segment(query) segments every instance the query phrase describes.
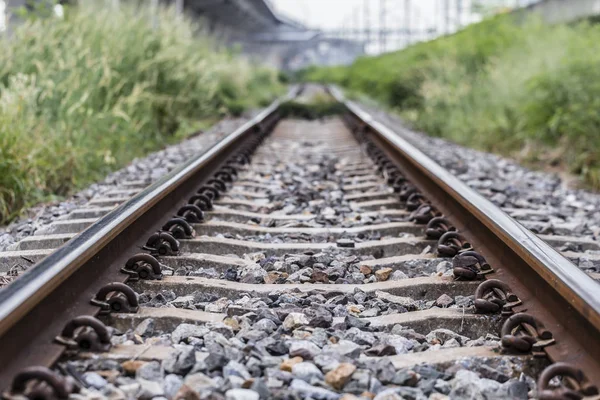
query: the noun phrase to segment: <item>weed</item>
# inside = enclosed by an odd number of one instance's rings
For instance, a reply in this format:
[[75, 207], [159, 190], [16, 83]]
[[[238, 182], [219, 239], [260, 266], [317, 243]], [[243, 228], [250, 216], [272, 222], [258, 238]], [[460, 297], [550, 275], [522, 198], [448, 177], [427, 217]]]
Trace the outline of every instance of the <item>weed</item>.
[[213, 121], [227, 114], [239, 114], [249, 107], [263, 105], [281, 91], [276, 72], [256, 66], [229, 51], [219, 50], [210, 39], [200, 34], [201, 26], [191, 20], [177, 16], [173, 9], [161, 8], [157, 17], [158, 25], [152, 24], [147, 5], [136, 7], [122, 3], [118, 11], [106, 6], [105, 2], [88, 1], [65, 9], [64, 18], [39, 17], [26, 19], [10, 37], [0, 41], [3, 51], [0, 57], [0, 223], [5, 223], [13, 218], [25, 207], [54, 196], [64, 196], [139, 157], [185, 137], [205, 121]]

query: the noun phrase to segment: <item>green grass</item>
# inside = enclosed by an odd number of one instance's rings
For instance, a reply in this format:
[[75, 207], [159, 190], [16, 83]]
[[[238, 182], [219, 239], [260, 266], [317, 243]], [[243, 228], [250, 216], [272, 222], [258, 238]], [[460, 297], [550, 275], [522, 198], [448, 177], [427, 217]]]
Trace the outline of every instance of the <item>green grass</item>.
[[517, 25], [509, 16], [500, 16], [470, 27], [459, 33], [430, 42], [418, 44], [401, 51], [376, 57], [361, 58], [349, 67], [305, 70], [302, 75], [305, 80], [337, 83], [354, 92], [368, 95], [398, 112], [416, 127], [432, 135], [444, 137], [465, 145], [512, 156], [538, 166], [559, 165], [580, 176], [592, 187], [600, 189], [600, 46], [600, 26], [583, 22], [570, 25], [546, 25], [533, 19]]
[[152, 27], [148, 8], [133, 9], [122, 4], [119, 11], [82, 1], [82, 6], [67, 9], [64, 19], [48, 17], [27, 19], [10, 38], [1, 39], [0, 70], [0, 224], [10, 221], [24, 208], [37, 202], [68, 194], [139, 157], [185, 137], [203, 124], [229, 114], [237, 115], [247, 108], [265, 105], [283, 90], [277, 79], [277, 72], [256, 66], [225, 50], [219, 50], [209, 39], [198, 34], [200, 27], [190, 20], [178, 18], [171, 9], [159, 9], [158, 26]]

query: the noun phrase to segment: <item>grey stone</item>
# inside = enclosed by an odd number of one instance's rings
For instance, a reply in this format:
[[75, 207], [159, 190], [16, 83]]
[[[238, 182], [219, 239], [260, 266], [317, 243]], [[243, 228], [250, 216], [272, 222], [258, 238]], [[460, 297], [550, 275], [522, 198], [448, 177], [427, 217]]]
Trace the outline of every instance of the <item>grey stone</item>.
[[226, 400], [259, 400], [259, 394], [252, 390], [246, 389], [242, 389], [236, 388], [238, 389], [231, 389], [225, 392], [225, 396]]
[[171, 334], [171, 338], [174, 344], [178, 344], [182, 341], [186, 341], [188, 338], [193, 337], [201, 338], [205, 335], [210, 331], [207, 327], [183, 323], [178, 326]]
[[277, 329], [277, 324], [270, 319], [264, 318], [254, 324], [253, 328], [259, 330], [266, 332], [267, 334], [271, 334], [273, 332]]
[[293, 365], [292, 369], [292, 373], [295, 377], [303, 380], [309, 383], [314, 383], [315, 380], [323, 380], [323, 373], [319, 369], [319, 368], [312, 363], [308, 362], [302, 362], [297, 364]]
[[384, 390], [377, 394], [373, 400], [405, 400], [398, 393], [396, 389], [397, 388], [390, 388]]
[[371, 375], [370, 371], [363, 369], [357, 369], [353, 374], [350, 381], [344, 386], [344, 391], [349, 392], [363, 392], [369, 390], [371, 382]]
[[250, 378], [251, 376], [248, 371], [246, 367], [242, 364], [238, 362], [234, 361], [230, 361], [223, 369], [223, 376], [226, 378], [233, 376], [237, 376], [242, 378], [245, 380]]
[[436, 340], [443, 344], [448, 340], [453, 338], [457, 340], [462, 345], [466, 344], [469, 340], [469, 338], [447, 329], [441, 328], [432, 331], [426, 335], [426, 340], [430, 343]]
[[450, 383], [444, 380], [440, 379], [436, 379], [434, 384], [433, 387], [434, 390], [442, 394], [447, 395], [451, 392], [451, 387]]
[[121, 385], [119, 387], [120, 390], [125, 394], [128, 399], [132, 399], [136, 398], [136, 396], [141, 386], [139, 382], [135, 381], [135, 382], [127, 384]]
[[298, 355], [303, 357], [305, 359], [311, 359], [321, 352], [320, 348], [310, 341], [306, 340], [292, 340], [287, 343], [289, 347], [289, 354], [291, 358]]
[[358, 358], [361, 351], [361, 347], [351, 341], [347, 340], [341, 340], [335, 344], [330, 344], [324, 347], [322, 351], [328, 352], [332, 352], [351, 358]]
[[186, 346], [171, 354], [168, 358], [163, 361], [163, 368], [165, 372], [170, 373], [181, 375], [185, 375], [191, 370], [194, 365], [196, 361], [195, 355], [195, 351], [194, 347], [190, 346]]
[[252, 384], [250, 389], [259, 394], [259, 398], [263, 400], [267, 400], [270, 396], [270, 392], [269, 388], [263, 379], [260, 378], [256, 378]]
[[437, 299], [435, 304], [439, 307], [446, 308], [453, 304], [454, 303], [454, 299], [446, 294], [443, 294]]
[[507, 394], [507, 388], [502, 386], [502, 384], [489, 379], [481, 378], [474, 372], [466, 370], [459, 370], [456, 373], [454, 378], [451, 383], [452, 389], [448, 396], [451, 398], [485, 399], [494, 398], [506, 398]]
[[397, 354], [404, 354], [413, 348], [413, 342], [409, 339], [405, 338], [404, 336], [389, 334], [383, 340], [385, 344], [393, 346], [395, 349]]
[[229, 299], [225, 298], [222, 298], [210, 303], [205, 307], [205, 311], [209, 312], [218, 313], [224, 313], [231, 302]]
[[224, 367], [229, 361], [226, 357], [221, 354], [217, 353], [209, 353], [209, 355], [203, 360], [206, 371], [210, 372], [216, 369], [220, 369]]
[[381, 310], [379, 308], [375, 307], [371, 308], [370, 308], [360, 313], [360, 315], [362, 318], [366, 318], [378, 316]]
[[150, 318], [148, 318], [144, 320], [134, 329], [134, 334], [136, 334], [140, 336], [149, 336], [153, 334], [154, 330], [154, 319]]
[[127, 398], [124, 392], [112, 384], [108, 384], [102, 389], [102, 393], [105, 397], [106, 399], [111, 400], [127, 400]]
[[195, 374], [190, 374], [186, 376], [184, 380], [184, 384], [186, 385], [196, 392], [200, 392], [207, 389], [214, 389], [219, 387], [215, 380], [202, 373], [193, 373]]
[[269, 335], [266, 331], [255, 329], [247, 329], [249, 330], [243, 329], [245, 330], [240, 331], [237, 336], [246, 340], [250, 342], [250, 341], [255, 342], [265, 338]]
[[360, 329], [364, 329], [370, 325], [370, 322], [359, 318], [348, 315], [347, 314], [344, 321], [348, 327], [355, 327]]
[[138, 381], [140, 385], [140, 389], [136, 397], [143, 400], [149, 400], [165, 394], [163, 388], [159, 382], [146, 380], [147, 379], [139, 379]]
[[87, 372], [83, 374], [83, 379], [87, 385], [97, 389], [101, 389], [105, 387], [108, 383], [103, 377], [98, 374], [94, 372]]
[[354, 342], [360, 345], [367, 345], [372, 346], [377, 340], [373, 333], [363, 331], [357, 328], [353, 327], [346, 331], [344, 335], [345, 338]]
[[402, 271], [398, 270], [396, 270], [390, 275], [389, 280], [394, 281], [402, 280], [404, 279], [408, 279], [409, 277], [407, 274]]
[[180, 296], [175, 299], [169, 303], [171, 305], [178, 308], [187, 308], [191, 306], [192, 306], [193, 309], [194, 300], [194, 296], [189, 295], [191, 296]]
[[340, 394], [334, 392], [320, 387], [315, 387], [304, 381], [299, 379], [294, 379], [291, 384], [290, 387], [291, 390], [297, 393], [305, 398], [311, 398], [317, 400], [336, 400], [340, 398]]
[[461, 345], [459, 341], [455, 338], [451, 338], [447, 340], [446, 340], [442, 346], [442, 348], [452, 348], [461, 347]]
[[145, 379], [151, 381], [158, 381], [162, 379], [164, 374], [162, 370], [161, 365], [158, 361], [153, 361], [145, 364], [139, 367], [136, 371], [136, 379]]
[[529, 387], [526, 381], [511, 380], [504, 383], [503, 385], [506, 389], [509, 398], [514, 399], [520, 399], [525, 400], [529, 398], [528, 394], [529, 390]]
[[286, 330], [291, 331], [299, 327], [310, 324], [307, 318], [303, 313], [299, 313], [293, 312], [288, 315], [283, 322], [283, 326]]
[[321, 353], [314, 357], [313, 361], [322, 371], [326, 373], [336, 368], [340, 363], [339, 359], [331, 354], [327, 354]]
[[183, 380], [180, 376], [173, 374], [169, 374], [165, 376], [163, 384], [164, 393], [167, 398], [173, 398], [183, 384]]

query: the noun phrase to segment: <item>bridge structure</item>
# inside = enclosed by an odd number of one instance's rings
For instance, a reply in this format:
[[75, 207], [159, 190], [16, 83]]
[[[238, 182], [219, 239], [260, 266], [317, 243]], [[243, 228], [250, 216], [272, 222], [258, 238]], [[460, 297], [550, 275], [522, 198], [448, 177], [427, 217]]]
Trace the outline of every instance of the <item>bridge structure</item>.
[[250, 57], [284, 70], [295, 70], [311, 65], [332, 65], [347, 64], [364, 54], [364, 43], [354, 40], [331, 38], [323, 32], [311, 29], [297, 22], [276, 13], [267, 0], [168, 0], [172, 3], [178, 3], [182, 10], [189, 15], [205, 20], [209, 33], [230, 46], [237, 46]]

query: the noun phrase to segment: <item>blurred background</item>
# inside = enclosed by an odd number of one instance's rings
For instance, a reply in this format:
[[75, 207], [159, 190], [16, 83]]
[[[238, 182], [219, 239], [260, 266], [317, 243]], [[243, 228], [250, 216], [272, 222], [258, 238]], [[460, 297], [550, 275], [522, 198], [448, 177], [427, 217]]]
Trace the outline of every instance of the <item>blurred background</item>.
[[[451, 34], [465, 27], [497, 13], [534, 12], [553, 22], [564, 22], [598, 13], [599, 2], [593, 0], [356, 0], [142, 0], [152, 8], [171, 4], [192, 16], [204, 19], [211, 33], [231, 46], [238, 46], [246, 53], [275, 67], [287, 70], [298, 70], [311, 65], [332, 65], [349, 64], [361, 55], [374, 55], [402, 49], [412, 44]], [[24, 6], [33, 9], [36, 3], [52, 3], [46, 0], [0, 0], [0, 31], [7, 31], [9, 24], [9, 14], [14, 24], [16, 19], [14, 11]], [[140, 3], [134, 0], [104, 0], [107, 6], [118, 7], [121, 2]], [[61, 14], [61, 3], [75, 3], [75, 1], [61, 1], [55, 8], [56, 13]]]
[[411, 128], [461, 144], [510, 157], [530, 166], [569, 174], [586, 187], [600, 189], [600, 6], [599, 0], [0, 0], [0, 223], [11, 220], [29, 205], [67, 195], [128, 163], [132, 159], [181, 140], [222, 118], [240, 115], [268, 104], [292, 82], [315, 82], [338, 85], [356, 99], [396, 114]]

